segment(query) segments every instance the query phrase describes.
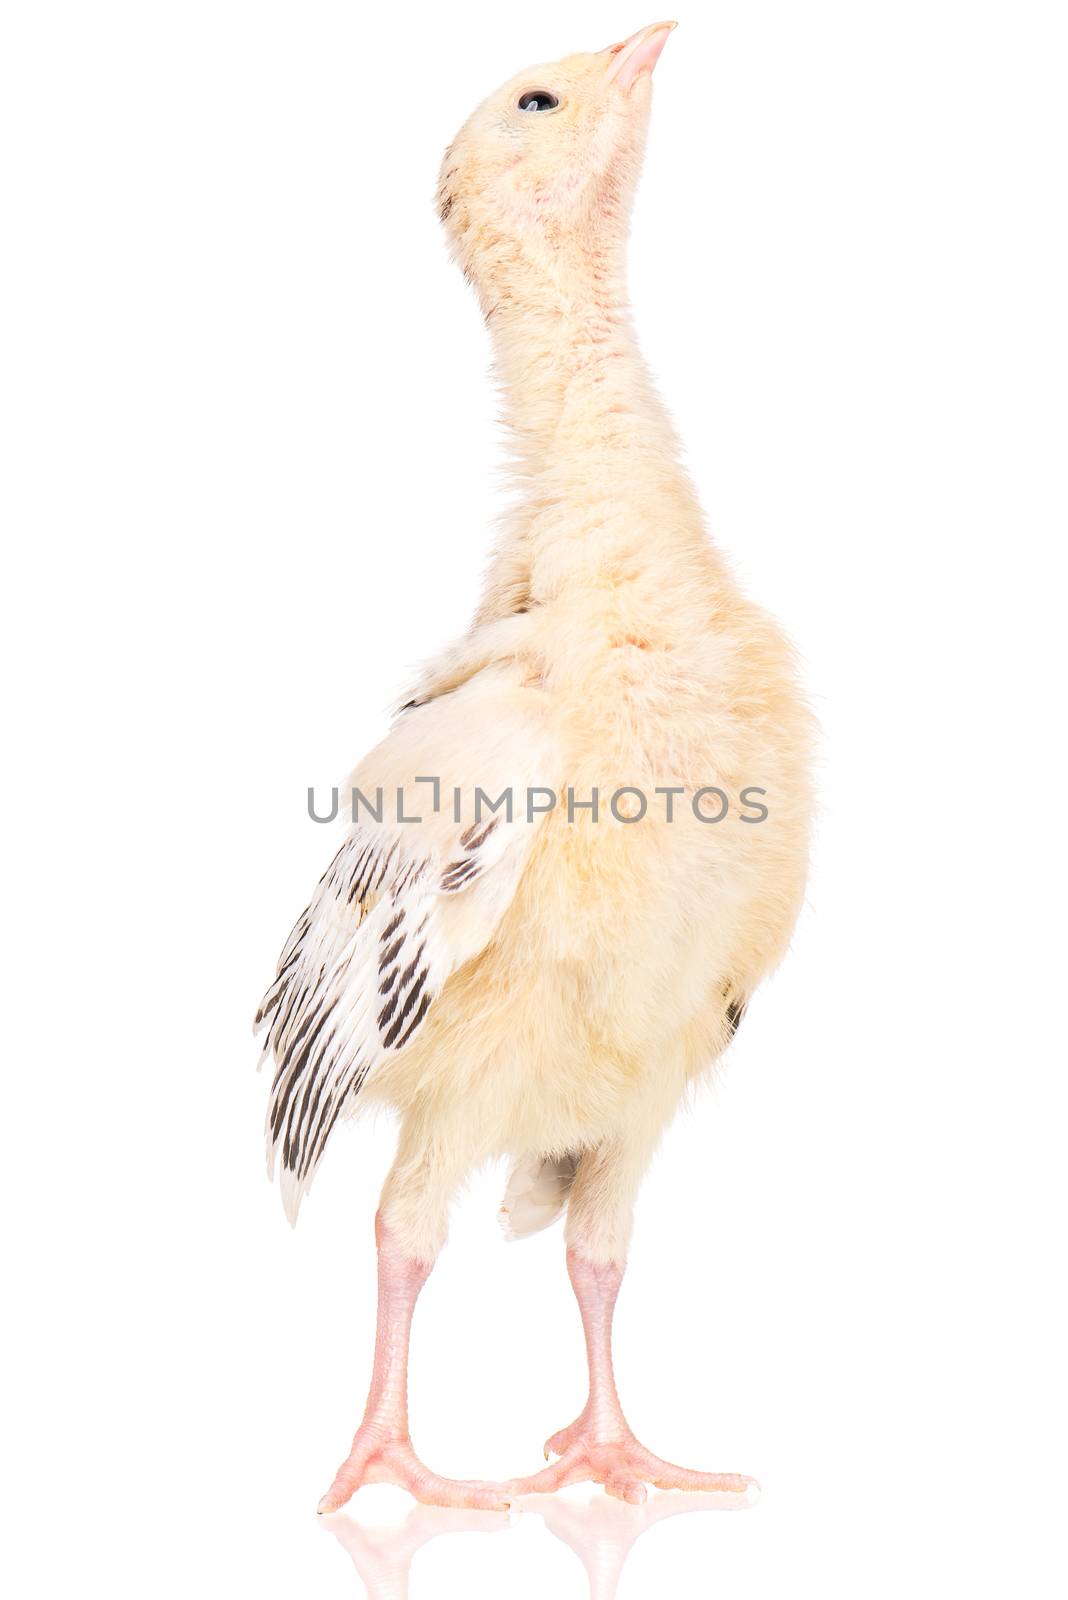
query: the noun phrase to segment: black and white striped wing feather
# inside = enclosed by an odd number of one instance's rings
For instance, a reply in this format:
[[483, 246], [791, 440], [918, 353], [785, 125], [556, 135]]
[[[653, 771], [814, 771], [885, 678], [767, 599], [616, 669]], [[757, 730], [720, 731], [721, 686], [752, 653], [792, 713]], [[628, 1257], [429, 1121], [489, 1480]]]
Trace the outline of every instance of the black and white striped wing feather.
[[266, 1029], [263, 1058], [273, 1057], [274, 1067], [266, 1132], [270, 1175], [277, 1159], [285, 1214], [295, 1223], [301, 1199], [309, 1189], [333, 1129], [372, 1072], [411, 1042], [450, 973], [472, 953], [470, 934], [457, 936], [457, 919], [449, 914], [458, 901], [476, 897], [487, 869], [500, 880], [483, 897], [494, 922], [502, 895], [508, 900], [521, 862], [508, 830], [491, 819], [461, 833], [444, 861], [425, 839], [393, 837], [377, 828], [353, 829], [320, 882], [315, 896], [293, 929], [256, 1018], [256, 1030]]

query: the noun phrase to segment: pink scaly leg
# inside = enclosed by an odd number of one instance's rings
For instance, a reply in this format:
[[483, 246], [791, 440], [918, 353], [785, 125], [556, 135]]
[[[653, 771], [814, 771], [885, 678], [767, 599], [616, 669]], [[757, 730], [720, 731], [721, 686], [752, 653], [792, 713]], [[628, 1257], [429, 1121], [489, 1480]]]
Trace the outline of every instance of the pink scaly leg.
[[541, 1472], [505, 1485], [511, 1495], [552, 1491], [574, 1483], [591, 1481], [603, 1484], [608, 1494], [632, 1504], [641, 1504], [647, 1497], [646, 1483], [665, 1489], [695, 1490], [750, 1497], [759, 1490], [754, 1479], [738, 1474], [712, 1474], [679, 1467], [659, 1459], [638, 1442], [623, 1415], [615, 1383], [611, 1353], [612, 1316], [623, 1273], [622, 1266], [613, 1262], [601, 1264], [584, 1257], [573, 1247], [567, 1251], [568, 1270], [582, 1316], [589, 1367], [589, 1399], [579, 1419], [547, 1441], [545, 1452], [561, 1454], [559, 1460]]
[[497, 1485], [446, 1479], [426, 1469], [415, 1455], [408, 1431], [407, 1372], [410, 1328], [416, 1300], [434, 1264], [406, 1257], [380, 1215], [375, 1219], [378, 1250], [378, 1318], [373, 1373], [365, 1412], [348, 1456], [319, 1505], [319, 1513], [337, 1512], [364, 1483], [390, 1483], [407, 1489], [417, 1501], [427, 1504], [485, 1510], [507, 1510], [508, 1498]]

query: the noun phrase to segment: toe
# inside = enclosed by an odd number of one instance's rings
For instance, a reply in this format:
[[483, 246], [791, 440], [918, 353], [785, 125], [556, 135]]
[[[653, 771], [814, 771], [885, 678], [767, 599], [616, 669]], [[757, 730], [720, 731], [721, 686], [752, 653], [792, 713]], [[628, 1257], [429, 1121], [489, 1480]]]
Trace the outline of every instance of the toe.
[[388, 1453], [383, 1476], [390, 1482], [407, 1490], [419, 1503], [456, 1509], [505, 1511], [509, 1510], [509, 1499], [502, 1485], [489, 1482], [449, 1479], [431, 1471], [423, 1465], [410, 1445], [405, 1444], [395, 1448]]
[[591, 1467], [586, 1455], [572, 1446], [560, 1459], [535, 1474], [509, 1482], [505, 1487], [512, 1496], [525, 1494], [550, 1493], [575, 1483], [589, 1481], [593, 1476]]
[[701, 1472], [675, 1466], [669, 1463], [656, 1462], [650, 1469], [647, 1475], [656, 1488], [734, 1495], [755, 1498], [759, 1493], [759, 1486], [754, 1479], [741, 1474], [722, 1474]]
[[454, 1509], [506, 1512], [510, 1509], [510, 1498], [504, 1486], [490, 1485], [483, 1487], [472, 1484], [430, 1478], [430, 1481], [411, 1487], [410, 1492], [424, 1504], [442, 1506]]
[[350, 1456], [338, 1470], [330, 1487], [320, 1500], [317, 1509], [319, 1514], [327, 1514], [341, 1509], [349, 1500], [364, 1480], [366, 1463], [362, 1455], [358, 1457]]
[[318, 1504], [317, 1510], [318, 1514], [323, 1515], [334, 1512], [342, 1508], [352, 1496], [355, 1486], [345, 1487], [338, 1478], [328, 1491], [323, 1495]]
[[564, 1454], [571, 1441], [571, 1427], [560, 1430], [549, 1438], [545, 1443], [543, 1452], [546, 1460], [552, 1455], [560, 1456]]
[[318, 1511], [322, 1516], [340, 1510], [361, 1485], [388, 1483], [404, 1489], [422, 1504], [477, 1511], [508, 1511], [510, 1502], [505, 1486], [493, 1482], [449, 1479], [431, 1471], [423, 1465], [407, 1440], [398, 1439], [351, 1456], [339, 1470], [331, 1487], [319, 1502]]
[[612, 1476], [606, 1479], [604, 1483], [605, 1492], [610, 1496], [632, 1505], [640, 1505], [645, 1503], [648, 1492], [644, 1483], [633, 1478]]

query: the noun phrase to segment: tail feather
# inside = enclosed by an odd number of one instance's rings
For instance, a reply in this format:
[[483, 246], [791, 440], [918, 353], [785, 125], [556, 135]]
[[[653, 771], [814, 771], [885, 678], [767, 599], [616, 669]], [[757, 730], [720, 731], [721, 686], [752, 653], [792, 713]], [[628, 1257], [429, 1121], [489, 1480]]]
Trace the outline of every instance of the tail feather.
[[506, 1239], [515, 1240], [540, 1231], [554, 1223], [564, 1210], [578, 1169], [579, 1156], [573, 1152], [557, 1159], [536, 1154], [522, 1158], [512, 1170], [500, 1210], [500, 1223]]

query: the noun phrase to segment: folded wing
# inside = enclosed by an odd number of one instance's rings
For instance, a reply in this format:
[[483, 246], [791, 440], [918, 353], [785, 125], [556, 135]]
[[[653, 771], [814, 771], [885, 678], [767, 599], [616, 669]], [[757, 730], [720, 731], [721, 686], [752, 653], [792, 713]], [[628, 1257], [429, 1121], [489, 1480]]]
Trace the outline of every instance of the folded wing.
[[[334, 1127], [375, 1070], [412, 1043], [452, 972], [486, 946], [512, 898], [542, 815], [527, 811], [527, 790], [544, 782], [552, 746], [529, 693], [521, 697], [507, 686], [479, 684], [410, 712], [353, 775], [352, 786], [375, 805], [381, 793], [382, 821], [364, 818], [350, 830], [289, 937], [256, 1018], [256, 1030], [265, 1030], [264, 1053], [274, 1064], [266, 1132], [270, 1173], [278, 1161], [285, 1213], [295, 1223], [302, 1197], [309, 1189]], [[397, 820], [396, 790], [403, 793], [402, 816], [424, 815], [414, 822]]]

